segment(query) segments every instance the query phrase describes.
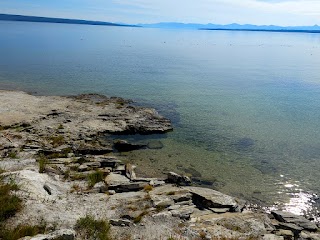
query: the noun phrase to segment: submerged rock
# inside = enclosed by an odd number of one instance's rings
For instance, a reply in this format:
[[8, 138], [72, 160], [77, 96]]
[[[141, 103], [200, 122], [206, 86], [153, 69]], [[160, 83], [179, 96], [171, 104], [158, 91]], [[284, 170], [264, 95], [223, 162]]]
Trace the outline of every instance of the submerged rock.
[[136, 150], [143, 148], [144, 148], [147, 146], [145, 145], [130, 143], [128, 141], [122, 140], [115, 140], [114, 143], [114, 147], [117, 151], [122, 152], [124, 152]]
[[151, 149], [162, 149], [163, 147], [163, 145], [161, 141], [159, 141], [153, 140], [155, 141], [150, 141], [147, 145], [148, 148]]

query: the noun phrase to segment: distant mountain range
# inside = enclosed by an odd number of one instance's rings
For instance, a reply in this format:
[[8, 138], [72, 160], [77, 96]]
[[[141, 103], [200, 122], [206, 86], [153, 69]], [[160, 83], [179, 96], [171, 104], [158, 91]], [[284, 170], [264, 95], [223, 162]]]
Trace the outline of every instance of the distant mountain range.
[[285, 32], [299, 32], [320, 33], [320, 26], [316, 25], [312, 26], [288, 26], [262, 25], [258, 25], [246, 24], [242, 25], [234, 23], [226, 25], [212, 24], [204, 24], [188, 23], [166, 22], [150, 24], [143, 24], [131, 25], [120, 23], [115, 23], [100, 21], [81, 20], [75, 19], [53, 18], [46, 17], [28, 16], [20, 15], [4, 14], [0, 14], [0, 20], [9, 21], [15, 21], [38, 22], [58, 23], [73, 24], [99, 25], [110, 26], [119, 26], [134, 27], [157, 28], [185, 29], [211, 30], [217, 30], [240, 31], [262, 31]]
[[139, 26], [123, 24], [99, 21], [81, 20], [74, 19], [54, 18], [43, 17], [29, 16], [20, 15], [4, 14], [0, 14], [0, 20], [7, 21], [16, 21], [35, 22], [42, 22], [55, 23], [74, 24], [96, 25], [113, 26], [124, 26], [129, 27], [127, 26], [133, 27], [137, 27]]
[[149, 24], [136, 24], [142, 27], [157, 28], [161, 28], [184, 29], [188, 29], [211, 30], [219, 30], [242, 31], [270, 31], [281, 32], [279, 31], [288, 32], [309, 32], [320, 33], [320, 26], [316, 25], [312, 26], [289, 26], [287, 27], [271, 25], [258, 25], [246, 24], [242, 25], [234, 23], [226, 25], [212, 24], [198, 24], [192, 23], [184, 24], [186, 23], [166, 22], [161, 23]]

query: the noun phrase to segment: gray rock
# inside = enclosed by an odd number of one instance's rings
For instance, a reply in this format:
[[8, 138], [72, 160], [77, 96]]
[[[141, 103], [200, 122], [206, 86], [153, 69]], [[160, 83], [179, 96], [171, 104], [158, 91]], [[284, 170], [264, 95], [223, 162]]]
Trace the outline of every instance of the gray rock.
[[79, 166], [78, 169], [79, 172], [84, 172], [89, 170], [89, 167], [85, 164], [83, 164]]
[[86, 162], [85, 165], [89, 167], [91, 169], [96, 169], [101, 167], [101, 163], [99, 162]]
[[224, 213], [229, 212], [230, 208], [209, 208], [212, 212], [220, 214]]
[[290, 223], [292, 223], [306, 230], [312, 231], [316, 231], [318, 228], [316, 224], [312, 222], [301, 216], [293, 214], [288, 212], [278, 211], [273, 211], [271, 212], [276, 219], [281, 222]]
[[130, 180], [126, 177], [123, 175], [114, 173], [110, 173], [107, 177], [106, 175], [105, 182], [107, 186], [118, 185], [125, 183], [125, 184], [130, 182]]
[[100, 162], [101, 167], [110, 167], [114, 169], [115, 168], [121, 163], [121, 161], [114, 157], [98, 156], [100, 157], [96, 157], [95, 159]]
[[109, 222], [111, 225], [116, 226], [130, 226], [132, 222], [130, 220], [124, 219], [110, 219]]
[[151, 180], [149, 183], [151, 186], [156, 187], [165, 185], [165, 181], [159, 180]]
[[315, 240], [320, 240], [320, 234], [318, 233], [313, 233], [305, 231], [302, 231], [300, 235], [300, 239]]
[[125, 174], [130, 180], [134, 180], [136, 177], [136, 175], [134, 171], [135, 167], [135, 166], [129, 163], [128, 162], [125, 166]]
[[113, 195], [117, 193], [113, 190], [108, 190], [108, 194], [111, 195]]
[[190, 215], [194, 212], [195, 208], [191, 206], [186, 206], [173, 210], [171, 210], [172, 216], [175, 217], [180, 217], [178, 218], [183, 219], [187, 220], [190, 219]]
[[296, 225], [297, 224], [289, 223], [279, 222], [277, 227], [281, 229], [287, 230], [291, 230], [292, 231], [297, 235], [303, 230], [303, 228]]
[[180, 192], [178, 192], [171, 196], [171, 197], [175, 202], [176, 203], [182, 202], [189, 201], [192, 199], [192, 194], [189, 192], [184, 192], [186, 193]]
[[120, 152], [124, 152], [136, 150], [146, 147], [146, 145], [145, 145], [130, 143], [128, 141], [124, 140], [115, 140], [114, 143], [114, 148]]
[[193, 196], [193, 200], [194, 204], [201, 208], [227, 208], [231, 209], [228, 211], [234, 211], [238, 206], [238, 204], [234, 198], [217, 191], [210, 189], [206, 188], [194, 187], [183, 187], [183, 189], [185, 189], [189, 191]]
[[100, 146], [98, 144], [98, 146], [87, 144], [83, 144], [80, 146], [74, 151], [78, 154], [85, 155], [101, 155], [109, 153], [113, 151], [112, 147]]
[[180, 186], [189, 186], [191, 185], [191, 181], [189, 177], [185, 176], [182, 176], [178, 174], [173, 172], [169, 172], [167, 177], [167, 181], [170, 183], [174, 183]]
[[289, 230], [285, 230], [281, 229], [279, 230], [275, 233], [275, 234], [279, 236], [283, 236], [285, 240], [289, 240], [293, 239], [294, 235], [295, 234], [291, 231]]
[[172, 205], [174, 205], [174, 201], [169, 197], [164, 195], [156, 195], [150, 194], [151, 199], [153, 203], [154, 207], [159, 208], [166, 208]]
[[274, 234], [265, 234], [262, 239], [265, 240], [284, 240], [284, 237], [282, 236], [278, 236]]
[[68, 229], [61, 229], [48, 234], [40, 234], [32, 237], [28, 237], [20, 238], [20, 240], [53, 240], [57, 239], [62, 240], [74, 240], [76, 234], [74, 230]]
[[106, 186], [104, 182], [99, 182], [95, 184], [92, 189], [93, 192], [102, 193], [104, 193], [108, 191], [108, 187]]
[[108, 190], [113, 190], [118, 193], [124, 192], [139, 191], [143, 189], [148, 184], [144, 182], [130, 182], [126, 183], [114, 184], [108, 185]]

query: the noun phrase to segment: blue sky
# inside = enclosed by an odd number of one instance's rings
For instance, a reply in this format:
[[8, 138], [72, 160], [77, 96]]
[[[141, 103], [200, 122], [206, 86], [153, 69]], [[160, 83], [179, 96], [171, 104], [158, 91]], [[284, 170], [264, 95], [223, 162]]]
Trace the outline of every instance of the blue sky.
[[270, 24], [287, 26], [291, 25], [320, 25], [320, 0], [0, 0], [0, 13], [6, 13], [42, 16], [72, 18], [94, 20], [129, 23], [133, 24], [140, 23], [173, 22], [196, 23], [213, 23], [222, 24], [237, 23], [244, 24], [248, 23], [257, 25]]

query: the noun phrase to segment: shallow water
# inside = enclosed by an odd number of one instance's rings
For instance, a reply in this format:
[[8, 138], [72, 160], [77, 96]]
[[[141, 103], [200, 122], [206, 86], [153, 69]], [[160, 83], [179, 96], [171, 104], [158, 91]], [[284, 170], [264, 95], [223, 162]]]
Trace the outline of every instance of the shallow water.
[[0, 22], [0, 88], [25, 90], [36, 94], [57, 95], [66, 95], [92, 92], [133, 99], [137, 104], [155, 107], [173, 121], [175, 130], [159, 140], [165, 145], [162, 149], [148, 149], [127, 153], [126, 156], [151, 174], [159, 174], [165, 170], [173, 170], [193, 176], [195, 180], [203, 180], [212, 187], [233, 195], [246, 198], [257, 204], [273, 208], [282, 208], [298, 213], [312, 211], [317, 214], [319, 204], [315, 200], [320, 192], [320, 79], [319, 71], [320, 61], [320, 34], [288, 33], [173, 30], [35, 23]]

